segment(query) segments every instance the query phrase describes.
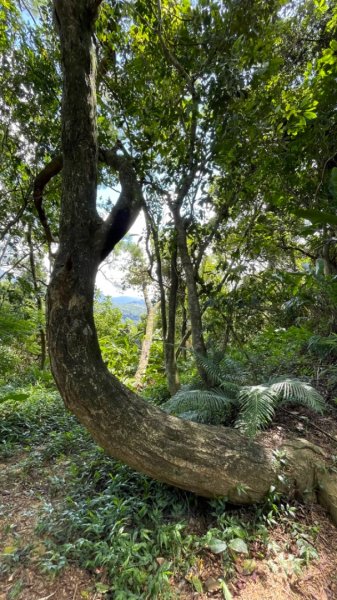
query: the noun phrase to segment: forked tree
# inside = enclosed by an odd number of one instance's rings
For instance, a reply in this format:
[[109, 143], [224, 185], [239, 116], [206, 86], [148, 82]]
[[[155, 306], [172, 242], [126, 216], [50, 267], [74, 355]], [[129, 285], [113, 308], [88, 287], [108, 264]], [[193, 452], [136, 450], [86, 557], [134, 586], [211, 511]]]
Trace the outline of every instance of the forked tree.
[[[231, 503], [254, 503], [263, 500], [272, 486], [287, 494], [294, 493], [311, 501], [317, 500], [326, 506], [337, 523], [337, 476], [326, 467], [326, 458], [320, 449], [303, 440], [284, 439], [276, 433], [262, 434], [254, 442], [234, 429], [202, 425], [169, 416], [143, 400], [123, 385], [107, 369], [102, 360], [94, 324], [93, 307], [95, 276], [101, 262], [125, 234], [137, 216], [142, 203], [141, 188], [129, 157], [118, 144], [110, 150], [97, 148], [96, 124], [94, 25], [101, 0], [54, 0], [55, 18], [58, 26], [61, 45], [63, 76], [62, 133], [63, 167], [62, 177], [63, 183], [60, 223], [60, 243], [48, 292], [48, 340], [52, 372], [65, 403], [107, 453], [154, 478], [207, 497], [226, 496]], [[119, 173], [121, 188], [119, 200], [105, 221], [100, 218], [96, 209], [97, 161], [104, 161]]]

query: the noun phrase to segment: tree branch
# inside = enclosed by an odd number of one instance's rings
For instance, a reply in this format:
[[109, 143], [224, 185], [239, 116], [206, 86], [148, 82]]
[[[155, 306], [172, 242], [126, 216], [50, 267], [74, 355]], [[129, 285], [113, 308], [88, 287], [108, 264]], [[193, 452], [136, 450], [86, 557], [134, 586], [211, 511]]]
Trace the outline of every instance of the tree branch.
[[[97, 234], [97, 244], [100, 248], [100, 261], [104, 260], [114, 247], [125, 235], [137, 217], [143, 204], [143, 198], [141, 186], [138, 181], [136, 173], [132, 163], [132, 158], [127, 152], [122, 143], [118, 141], [113, 149], [110, 150], [99, 148], [99, 161], [104, 163], [118, 172], [122, 190], [118, 200], [107, 219], [103, 223]], [[52, 160], [37, 176], [34, 182], [33, 195], [34, 203], [41, 223], [44, 229], [49, 248], [54, 240], [43, 205], [43, 194], [45, 187], [53, 177], [60, 173], [63, 167], [63, 159], [60, 154]], [[118, 154], [118, 150], [122, 151], [123, 155]]]
[[46, 186], [52, 178], [59, 174], [63, 167], [63, 158], [61, 154], [52, 159], [37, 176], [34, 181], [33, 196], [34, 203], [39, 219], [44, 229], [49, 249], [50, 250], [51, 245], [54, 240], [43, 205], [43, 193]]
[[164, 54], [167, 60], [174, 66], [177, 71], [183, 78], [187, 83], [190, 93], [194, 96], [194, 87], [193, 82], [190, 77], [188, 73], [181, 64], [175, 56], [170, 50], [165, 42], [163, 34], [162, 9], [161, 11], [161, 0], [157, 0], [158, 16], [158, 27], [157, 31], [160, 43]]
[[0, 234], [0, 241], [2, 241], [11, 228], [18, 222], [26, 208], [28, 203], [28, 194], [24, 199], [23, 203], [19, 210], [13, 219], [9, 221]]
[[[107, 219], [103, 222], [96, 235], [96, 245], [99, 255], [100, 261], [103, 261], [128, 231], [138, 216], [141, 209], [144, 205], [144, 202], [141, 185], [138, 181], [136, 172], [134, 168], [132, 158], [127, 152], [119, 140], [112, 150], [99, 149], [99, 160], [118, 171], [120, 184], [122, 189], [118, 200], [112, 209]], [[118, 150], [123, 150], [123, 156], [117, 154]]]
[[4, 279], [9, 273], [13, 272], [16, 267], [24, 260], [29, 256], [29, 253], [25, 253], [23, 256], [14, 263], [11, 266], [7, 271], [2, 272], [0, 276], [0, 280]]

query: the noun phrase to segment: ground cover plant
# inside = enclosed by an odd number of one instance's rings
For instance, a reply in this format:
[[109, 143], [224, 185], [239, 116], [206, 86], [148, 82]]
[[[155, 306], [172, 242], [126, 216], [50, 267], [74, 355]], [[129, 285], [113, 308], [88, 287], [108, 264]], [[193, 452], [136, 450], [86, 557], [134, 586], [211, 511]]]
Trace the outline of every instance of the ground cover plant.
[[[8, 599], [25, 598], [27, 581], [24, 571], [35, 570], [53, 586], [67, 569], [76, 568], [88, 575], [88, 581], [79, 579], [83, 598], [141, 598], [165, 599], [191, 596], [229, 598], [244, 586], [244, 580], [258, 571], [258, 562], [262, 557], [270, 562], [270, 568], [282, 568], [292, 575], [301, 574], [310, 561], [319, 559], [315, 544], [319, 526], [306, 524], [296, 519], [297, 507], [282, 501], [272, 490], [263, 507], [248, 511], [238, 511], [227, 505], [225, 500], [207, 501], [152, 480], [109, 458], [94, 443], [86, 431], [64, 407], [57, 392], [40, 384], [12, 391], [9, 399], [8, 387], [4, 389], [0, 406], [1, 430], [2, 489], [9, 491], [14, 484], [13, 497], [18, 482], [27, 489], [37, 487], [39, 500], [32, 532], [28, 540], [15, 529], [15, 521], [3, 520], [9, 510], [8, 495], [1, 497], [1, 532], [2, 548], [0, 577], [1, 585], [8, 590]], [[270, 533], [276, 524], [288, 532], [279, 548]], [[238, 581], [238, 568], [242, 572]], [[30, 505], [27, 500], [26, 513]]]

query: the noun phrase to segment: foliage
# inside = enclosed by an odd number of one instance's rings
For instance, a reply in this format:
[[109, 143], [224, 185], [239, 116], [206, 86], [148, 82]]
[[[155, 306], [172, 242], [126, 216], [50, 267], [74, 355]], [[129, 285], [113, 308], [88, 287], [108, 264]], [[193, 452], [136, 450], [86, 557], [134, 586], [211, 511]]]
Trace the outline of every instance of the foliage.
[[[235, 418], [235, 425], [249, 436], [254, 436], [258, 430], [270, 424], [273, 418], [276, 407], [288, 404], [294, 404], [306, 406], [316, 412], [322, 413], [325, 405], [323, 398], [313, 387], [304, 381], [291, 377], [281, 376], [264, 384], [240, 386], [232, 380], [238, 379], [238, 364], [227, 359], [217, 364], [198, 356], [198, 360], [203, 362], [204, 367], [210, 379], [216, 387], [212, 389], [181, 390], [163, 405], [165, 410], [183, 418], [203, 423], [218, 424], [223, 423], [229, 425]], [[232, 362], [235, 366], [232, 376], [228, 368]]]
[[0, 384], [13, 380], [18, 376], [23, 377], [25, 372], [34, 367], [40, 352], [37, 337], [40, 326], [44, 324], [44, 316], [37, 309], [30, 280], [22, 277], [14, 281], [0, 282], [1, 311], [0, 320]]
[[74, 429], [74, 435], [68, 443], [73, 443], [76, 438], [75, 433], [75, 418], [65, 411], [58, 394], [53, 388], [49, 388], [43, 383], [19, 387], [10, 384], [0, 387], [0, 452], [5, 455], [13, 453], [18, 445], [30, 451], [30, 447], [42, 442], [47, 443], [50, 448], [54, 447], [53, 431], [56, 430], [65, 434], [70, 430]]
[[4, 443], [12, 444], [11, 464], [17, 455], [25, 488], [29, 482], [34, 487], [35, 477], [41, 490], [42, 476], [47, 478], [48, 494], [40, 511], [36, 532], [25, 545], [20, 545], [20, 538], [15, 537], [15, 545], [6, 547], [2, 555], [0, 574], [11, 573], [19, 563], [32, 564], [45, 574], [54, 576], [71, 563], [89, 571], [96, 582], [96, 590], [120, 599], [128, 598], [173, 600], [176, 596], [173, 584], [184, 577], [191, 592], [199, 587], [203, 588], [202, 573], [204, 559], [216, 554], [220, 581], [223, 588], [234, 572], [237, 555], [251, 557], [251, 547], [258, 543], [261, 553], [269, 557], [270, 561], [275, 560], [274, 550], [269, 544], [268, 527], [274, 527], [275, 518], [286, 528], [293, 532], [291, 541], [297, 543], [298, 551], [294, 558], [300, 567], [316, 556], [311, 541], [313, 533], [304, 526], [296, 523], [295, 510], [271, 493], [266, 502], [255, 514], [234, 511], [227, 507], [225, 500], [201, 501], [193, 495], [166, 486], [137, 473], [109, 458], [96, 446], [87, 433], [65, 409], [56, 391], [41, 385], [21, 389], [21, 398], [10, 398], [10, 390], [3, 390], [3, 401], [0, 405], [1, 429], [0, 436]]
[[[168, 199], [178, 191], [192, 163], [198, 167], [181, 207], [189, 254], [194, 270], [203, 317], [203, 329], [211, 347], [222, 341], [238, 354], [244, 345], [250, 355], [257, 353], [256, 372], [264, 367], [264, 352], [258, 352], [258, 344], [269, 346], [270, 360], [262, 376], [302, 370], [304, 375], [313, 375], [301, 349], [296, 360], [295, 328], [324, 336], [334, 332], [336, 308], [336, 161], [336, 116], [334, 95], [336, 70], [336, 9], [333, 2], [300, 2], [293, 6], [277, 1], [255, 5], [232, 3], [227, 8], [217, 2], [185, 2], [176, 1], [153, 6], [145, 3], [102, 3], [97, 25], [97, 60], [98, 132], [100, 144], [111, 148], [118, 137], [132, 157], [144, 191], [148, 214], [157, 227], [165, 290], [170, 288], [170, 262], [174, 232]], [[29, 200], [34, 177], [48, 161], [60, 151], [60, 87], [59, 51], [48, 3], [25, 3], [26, 8], [9, 0], [1, 7], [0, 24], [2, 102], [0, 116], [2, 166], [0, 186], [1, 206], [1, 257], [6, 269], [25, 256], [27, 249], [27, 229], [31, 227], [35, 253], [42, 259], [46, 249], [43, 232]], [[102, 348], [109, 367], [129, 381], [134, 367], [125, 365], [127, 353], [135, 360], [135, 346], [119, 335], [114, 343], [102, 338]], [[31, 277], [27, 276], [28, 259], [24, 259], [13, 272], [12, 288], [22, 280], [31, 285], [23, 294], [22, 303], [31, 307], [27, 320], [43, 323], [43, 312], [32, 305], [35, 296], [44, 297], [44, 283], [32, 294]], [[56, 177], [44, 190], [44, 207], [56, 240], [59, 211], [59, 182]], [[9, 378], [23, 355], [14, 343], [10, 352], [0, 347], [0, 360]], [[176, 333], [186, 330], [186, 289], [181, 276]], [[149, 233], [146, 240], [152, 283], [157, 284], [158, 262]], [[272, 339], [271, 322], [275, 330], [293, 331], [294, 339], [280, 344], [277, 335]], [[36, 335], [24, 357], [34, 364], [39, 352]], [[115, 186], [116, 176], [101, 168], [98, 181]], [[140, 282], [149, 275], [138, 255], [138, 267], [133, 272]], [[136, 335], [131, 327], [125, 327], [125, 337]], [[154, 362], [162, 376], [159, 353]], [[181, 354], [179, 368], [184, 372], [185, 364]], [[180, 275], [182, 268], [180, 257], [176, 268]], [[157, 374], [151, 369], [149, 381]]]
[[[149, 263], [145, 265], [140, 248], [135, 253], [134, 282], [158, 285], [161, 266], [164, 294], [167, 298], [173, 273], [179, 276], [176, 333], [184, 337], [190, 325], [181, 256], [171, 270], [175, 231], [172, 216], [172, 201], [182, 192], [181, 217], [201, 309], [203, 330], [209, 347], [221, 347], [220, 361], [201, 359], [213, 389], [184, 389], [166, 404], [166, 410], [201, 422], [235, 424], [251, 435], [271, 422], [277, 406], [294, 402], [319, 411], [323, 408], [321, 396], [293, 373], [315, 380], [333, 396], [337, 391], [336, 354], [337, 259], [336, 242], [337, 181], [336, 132], [337, 9], [333, 0], [286, 2], [197, 2], [164, 0], [160, 3], [103, 3], [98, 17], [96, 43], [99, 144], [111, 149], [118, 137], [131, 157], [143, 189], [148, 218], [155, 226], [145, 239]], [[205, 547], [220, 554], [227, 574], [233, 567], [231, 551], [249, 546], [252, 535], [238, 517], [231, 521], [222, 502], [210, 504], [214, 519], [199, 536], [189, 530], [188, 520], [198, 503], [190, 497], [156, 484], [103, 456], [71, 415], [65, 411], [51, 383], [51, 374], [38, 368], [39, 347], [38, 334], [44, 327], [44, 297], [48, 248], [30, 196], [36, 175], [60, 150], [60, 74], [58, 49], [49, 3], [3, 1], [0, 10], [1, 87], [0, 128], [1, 163], [0, 184], [0, 306], [0, 450], [5, 458], [20, 448], [30, 453], [23, 466], [28, 474], [40, 465], [60, 461], [63, 474], [51, 476], [50, 487], [57, 496], [65, 486], [69, 498], [47, 504], [40, 527], [47, 548], [40, 566], [53, 574], [70, 561], [82, 565], [102, 578], [97, 584], [116, 598], [170, 597], [170, 578], [181, 572], [200, 593], [200, 582], [196, 567]], [[102, 353], [108, 367], [129, 385], [136, 369], [144, 324], [125, 321], [107, 298], [95, 303], [95, 319]], [[162, 335], [157, 331], [147, 373], [145, 396], [160, 405], [167, 398]], [[44, 189], [44, 206], [55, 240], [58, 235], [60, 185], [57, 177]], [[195, 368], [191, 363], [192, 354], [184, 349], [179, 358], [181, 381], [190, 382]], [[302, 537], [292, 561], [301, 566], [311, 554]], [[279, 522], [288, 509], [280, 512], [275, 501], [269, 500], [267, 519]], [[100, 169], [99, 183], [118, 186], [116, 175]], [[13, 553], [12, 561], [24, 560], [25, 554]], [[37, 264], [34, 277], [30, 253]], [[65, 455], [72, 457], [69, 465], [63, 463]], [[222, 359], [227, 354], [240, 360]], [[154, 251], [154, 233], [159, 243]]]
[[96, 327], [103, 359], [111, 370], [126, 383], [130, 383], [133, 375], [136, 371], [140, 342], [141, 330], [133, 321], [129, 320], [123, 321], [121, 310], [115, 307], [109, 297], [98, 297], [95, 303], [94, 312]]

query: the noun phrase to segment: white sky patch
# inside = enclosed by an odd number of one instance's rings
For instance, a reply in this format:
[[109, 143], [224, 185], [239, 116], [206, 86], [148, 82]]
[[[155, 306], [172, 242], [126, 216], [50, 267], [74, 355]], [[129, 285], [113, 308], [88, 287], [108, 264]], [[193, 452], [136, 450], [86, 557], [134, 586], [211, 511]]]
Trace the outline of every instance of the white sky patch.
[[[96, 276], [96, 286], [98, 290], [106, 296], [133, 296], [141, 298], [143, 297], [141, 290], [132, 286], [128, 287], [122, 286], [121, 283], [125, 275], [125, 271], [123, 268], [123, 254], [116, 257], [112, 252], [102, 264]], [[141, 243], [141, 238], [145, 239], [145, 232], [146, 228], [145, 219], [142, 211], [129, 231], [127, 236], [131, 236], [134, 243]], [[114, 203], [117, 201], [119, 193], [115, 190], [102, 187], [98, 189], [97, 195], [103, 202], [110, 200]], [[102, 217], [106, 218], [107, 214], [102, 214], [102, 211], [99, 211]]]

